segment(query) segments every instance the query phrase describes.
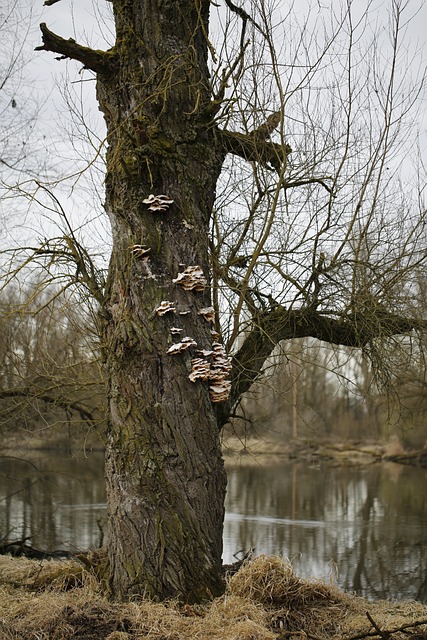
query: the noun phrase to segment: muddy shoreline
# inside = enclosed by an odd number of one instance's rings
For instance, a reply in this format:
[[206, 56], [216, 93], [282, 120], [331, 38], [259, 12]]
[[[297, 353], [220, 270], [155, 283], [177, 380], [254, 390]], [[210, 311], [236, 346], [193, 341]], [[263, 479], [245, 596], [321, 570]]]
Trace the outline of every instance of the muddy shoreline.
[[303, 461], [315, 464], [317, 462], [326, 462], [336, 465], [367, 465], [384, 462], [402, 464], [427, 468], [427, 449], [412, 451], [404, 450], [394, 442], [383, 444], [376, 442], [364, 442], [356, 440], [352, 441], [340, 442], [329, 440], [314, 440], [302, 439], [292, 441], [286, 444], [276, 441], [249, 439], [244, 440], [236, 437], [224, 438], [223, 452], [226, 463], [251, 464], [252, 460], [256, 464], [270, 463], [273, 458], [285, 460]]
[[[381, 443], [374, 441], [369, 442], [357, 439], [338, 442], [332, 439], [318, 438], [303, 438], [290, 440], [286, 442], [279, 439], [257, 438], [245, 438], [227, 434], [222, 440], [222, 450], [226, 464], [268, 464], [275, 460], [303, 461], [314, 464], [322, 462], [337, 465], [367, 465], [384, 462], [390, 462], [427, 468], [427, 447], [420, 450], [405, 450], [396, 439]], [[52, 452], [70, 455], [89, 454], [93, 452], [103, 453], [105, 447], [98, 441], [83, 444], [75, 441], [71, 446], [65, 445], [62, 441], [34, 439], [29, 438], [25, 441], [10, 438], [2, 443], [0, 450], [0, 458], [7, 457], [31, 458], [31, 453]]]

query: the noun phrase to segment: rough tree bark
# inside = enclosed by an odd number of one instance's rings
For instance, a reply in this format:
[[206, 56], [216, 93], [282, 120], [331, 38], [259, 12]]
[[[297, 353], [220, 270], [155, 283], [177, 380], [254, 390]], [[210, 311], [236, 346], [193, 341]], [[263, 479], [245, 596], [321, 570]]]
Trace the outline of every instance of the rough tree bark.
[[[221, 577], [222, 535], [226, 481], [220, 447], [219, 432], [207, 385], [188, 380], [194, 349], [170, 356], [167, 349], [184, 336], [194, 338], [198, 349], [210, 349], [212, 344], [211, 325], [196, 311], [211, 305], [209, 287], [203, 291], [185, 290], [172, 280], [188, 266], [199, 266], [208, 279], [208, 233], [216, 183], [225, 156], [213, 127], [209, 127], [211, 99], [207, 63], [209, 1], [113, 1], [117, 43], [111, 52], [96, 52], [58, 37], [42, 25], [44, 48], [78, 60], [97, 72], [97, 96], [107, 124], [108, 140], [105, 208], [112, 226], [113, 248], [103, 309], [103, 342], [109, 386], [109, 430], [106, 463], [109, 522], [110, 591], [119, 598], [138, 592], [162, 598], [180, 596], [191, 602], [219, 594], [223, 589]], [[173, 202], [163, 211], [152, 211], [144, 201], [150, 194], [167, 196]], [[164, 300], [174, 301], [176, 311], [160, 316], [154, 310]], [[183, 330], [178, 339], [170, 332], [172, 325]]]
[[[227, 152], [270, 166], [283, 177], [289, 147], [283, 148], [260, 135], [260, 127], [251, 135], [219, 130], [213, 122], [221, 96], [212, 96], [207, 63], [209, 0], [113, 0], [116, 35], [116, 44], [109, 52], [95, 51], [54, 34], [42, 24], [43, 49], [78, 60], [97, 74], [97, 95], [107, 126], [108, 140], [105, 208], [111, 222], [113, 246], [107, 286], [101, 301], [101, 334], [108, 383], [109, 427], [106, 466], [109, 513], [109, 586], [114, 597], [125, 597], [135, 593], [164, 598], [177, 596], [188, 601], [196, 601], [222, 593], [221, 560], [226, 479], [221, 455], [219, 431], [235, 401], [258, 376], [266, 359], [280, 340], [309, 335], [335, 343], [362, 346], [376, 335], [410, 332], [414, 324], [390, 314], [362, 331], [356, 317], [328, 318], [315, 309], [290, 311], [278, 306], [258, 317], [233, 360], [231, 400], [213, 405], [206, 382], [190, 382], [191, 360], [200, 349], [212, 349], [211, 325], [197, 311], [210, 305], [208, 236], [217, 180]], [[189, 266], [199, 266], [208, 283], [204, 290], [186, 290], [173, 280]], [[167, 354], [170, 346], [184, 337], [192, 338], [198, 345], [174, 355]], [[166, 206], [150, 208], [149, 194], [168, 196]], [[176, 310], [160, 315], [154, 311], [163, 300], [172, 302]], [[170, 333], [173, 326], [182, 333]]]
[[[98, 72], [98, 99], [108, 127], [106, 206], [113, 232], [113, 247], [105, 305], [104, 338], [107, 356], [110, 427], [106, 463], [109, 521], [110, 586], [114, 595], [121, 597], [136, 592], [162, 598], [180, 596], [192, 602], [221, 593], [223, 587], [221, 579], [222, 530], [226, 481], [220, 447], [219, 434], [207, 386], [188, 379], [191, 357], [189, 350], [172, 356], [166, 353], [174, 340], [170, 327], [182, 329], [180, 336], [192, 337], [200, 350], [212, 348], [211, 326], [196, 311], [211, 304], [209, 291], [186, 291], [172, 280], [188, 266], [199, 266], [208, 278], [208, 253], [207, 240], [216, 182], [224, 159], [213, 129], [208, 129], [209, 83], [207, 64], [207, 39], [208, 3], [166, 1], [114, 2], [116, 29], [116, 59], [113, 72]], [[165, 211], [153, 211], [142, 201], [150, 195], [166, 194], [173, 201]], [[164, 300], [173, 301], [177, 310], [159, 317], [154, 310]], [[141, 244], [149, 253], [142, 257], [132, 246]]]

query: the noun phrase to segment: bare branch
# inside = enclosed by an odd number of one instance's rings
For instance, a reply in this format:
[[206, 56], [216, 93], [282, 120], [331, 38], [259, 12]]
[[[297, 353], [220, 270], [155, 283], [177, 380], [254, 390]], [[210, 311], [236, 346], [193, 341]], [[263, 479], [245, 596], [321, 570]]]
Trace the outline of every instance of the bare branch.
[[245, 52], [249, 44], [248, 40], [241, 48], [240, 52], [231, 66], [227, 70], [223, 69], [222, 77], [220, 85], [209, 106], [208, 105], [209, 114], [213, 116], [217, 114], [221, 107], [223, 103], [225, 95], [225, 92], [228, 86], [228, 83], [230, 79], [238, 65], [242, 62]]
[[104, 51], [95, 50], [81, 45], [71, 38], [65, 39], [55, 34], [47, 28], [46, 23], [41, 23], [40, 27], [42, 34], [43, 45], [36, 47], [35, 51], [41, 51], [43, 50], [61, 54], [61, 59], [65, 58], [69, 58], [83, 63], [85, 67], [95, 72], [106, 74], [110, 73], [114, 70], [117, 56], [114, 50]]
[[61, 408], [65, 410], [74, 410], [79, 414], [81, 419], [86, 421], [95, 422], [95, 418], [90, 411], [86, 409], [80, 404], [76, 402], [68, 401], [62, 399], [55, 396], [44, 393], [39, 393], [33, 389], [30, 388], [26, 389], [11, 389], [0, 391], [0, 400], [5, 399], [21, 397], [39, 400], [44, 402]]
[[[405, 632], [407, 630], [415, 630], [416, 627], [423, 626], [427, 624], [427, 620], [423, 619], [415, 622], [405, 624], [401, 626], [386, 630], [380, 631], [375, 623], [374, 626], [376, 630], [358, 634], [350, 637], [344, 638], [344, 640], [361, 640], [365, 638], [369, 638], [386, 634], [390, 635], [401, 631]], [[373, 622], [370, 615], [366, 614], [370, 621]], [[409, 637], [415, 637], [414, 635]]]
[[258, 162], [265, 166], [270, 166], [279, 172], [281, 167], [287, 156], [292, 152], [292, 148], [288, 145], [282, 146], [278, 144], [264, 140], [262, 140], [255, 136], [225, 130], [221, 130], [219, 133], [225, 151], [241, 157], [250, 162]]
[[335, 195], [333, 190], [326, 182], [327, 179], [332, 180], [332, 178], [318, 178], [312, 177], [314, 178], [310, 178], [288, 182], [283, 182], [281, 187], [285, 190], [298, 187], [300, 186], [304, 186], [312, 184], [319, 184], [335, 198]]
[[243, 8], [239, 7], [232, 2], [232, 0], [225, 0], [226, 4], [230, 10], [238, 15], [242, 20], [244, 25], [244, 29], [246, 29], [246, 24], [249, 20], [265, 37], [265, 33], [260, 26]]
[[330, 317], [314, 310], [290, 310], [280, 306], [260, 316], [257, 323], [248, 334], [242, 345], [233, 358], [233, 369], [231, 374], [232, 384], [231, 400], [232, 404], [246, 391], [259, 376], [266, 360], [280, 341], [295, 338], [312, 337], [332, 344], [362, 348], [377, 337], [383, 339], [398, 335], [407, 335], [412, 332], [426, 328], [427, 323], [384, 311], [378, 312], [374, 321], [355, 314], [339, 318]]

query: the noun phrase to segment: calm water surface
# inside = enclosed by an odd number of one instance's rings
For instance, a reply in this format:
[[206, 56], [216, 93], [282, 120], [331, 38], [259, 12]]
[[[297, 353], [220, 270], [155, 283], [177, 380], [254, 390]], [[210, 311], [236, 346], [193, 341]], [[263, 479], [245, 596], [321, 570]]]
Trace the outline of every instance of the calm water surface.
[[[303, 577], [334, 577], [340, 586], [370, 598], [417, 599], [427, 603], [427, 470], [390, 464], [365, 467], [333, 467], [326, 465], [311, 466], [307, 463], [276, 462], [265, 466], [228, 466], [228, 488], [224, 537], [224, 563], [234, 562], [233, 554], [254, 547], [257, 553], [279, 554], [292, 560], [297, 574]], [[60, 548], [76, 550], [99, 546], [106, 534], [106, 513], [102, 454], [91, 454], [88, 459], [65, 458], [45, 454], [26, 460], [0, 458], [0, 538], [19, 539], [31, 536], [33, 546], [51, 550]]]

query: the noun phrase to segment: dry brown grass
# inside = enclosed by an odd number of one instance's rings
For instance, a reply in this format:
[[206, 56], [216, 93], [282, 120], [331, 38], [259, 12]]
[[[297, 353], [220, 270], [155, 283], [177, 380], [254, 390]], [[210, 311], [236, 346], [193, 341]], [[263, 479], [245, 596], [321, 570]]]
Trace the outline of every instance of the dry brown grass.
[[291, 564], [277, 557], [261, 556], [246, 564], [241, 569], [229, 582], [228, 592], [260, 604], [272, 611], [272, 619], [273, 627], [279, 629], [284, 628], [291, 631], [298, 631], [302, 629], [306, 632], [316, 634], [320, 628], [323, 633], [331, 634], [335, 632], [340, 621], [345, 615], [349, 598], [333, 584], [329, 585], [320, 581], [307, 581], [300, 578], [295, 574]]
[[9, 556], [0, 556], [0, 587], [4, 585], [36, 591], [48, 588], [60, 591], [66, 591], [75, 587], [80, 587], [90, 582], [92, 588], [96, 589], [97, 582], [89, 572], [85, 571], [82, 564], [74, 560], [60, 561], [34, 561], [23, 557], [19, 558], [13, 558]]
[[[289, 563], [274, 557], [261, 556], [245, 564], [229, 581], [225, 595], [203, 606], [182, 605], [176, 602], [156, 603], [142, 600], [125, 603], [113, 603], [103, 596], [100, 587], [92, 573], [75, 561], [69, 560], [61, 562], [45, 561], [41, 562], [0, 557], [0, 640], [155, 640], [272, 640], [277, 637], [340, 639], [367, 632], [373, 629], [366, 616], [368, 610], [381, 629], [391, 629], [423, 619], [427, 619], [427, 606], [412, 602], [404, 603], [371, 603], [341, 591], [335, 586], [316, 581], [298, 579]], [[408, 637], [401, 634], [393, 634], [393, 639]], [[427, 631], [427, 625], [417, 631]]]

